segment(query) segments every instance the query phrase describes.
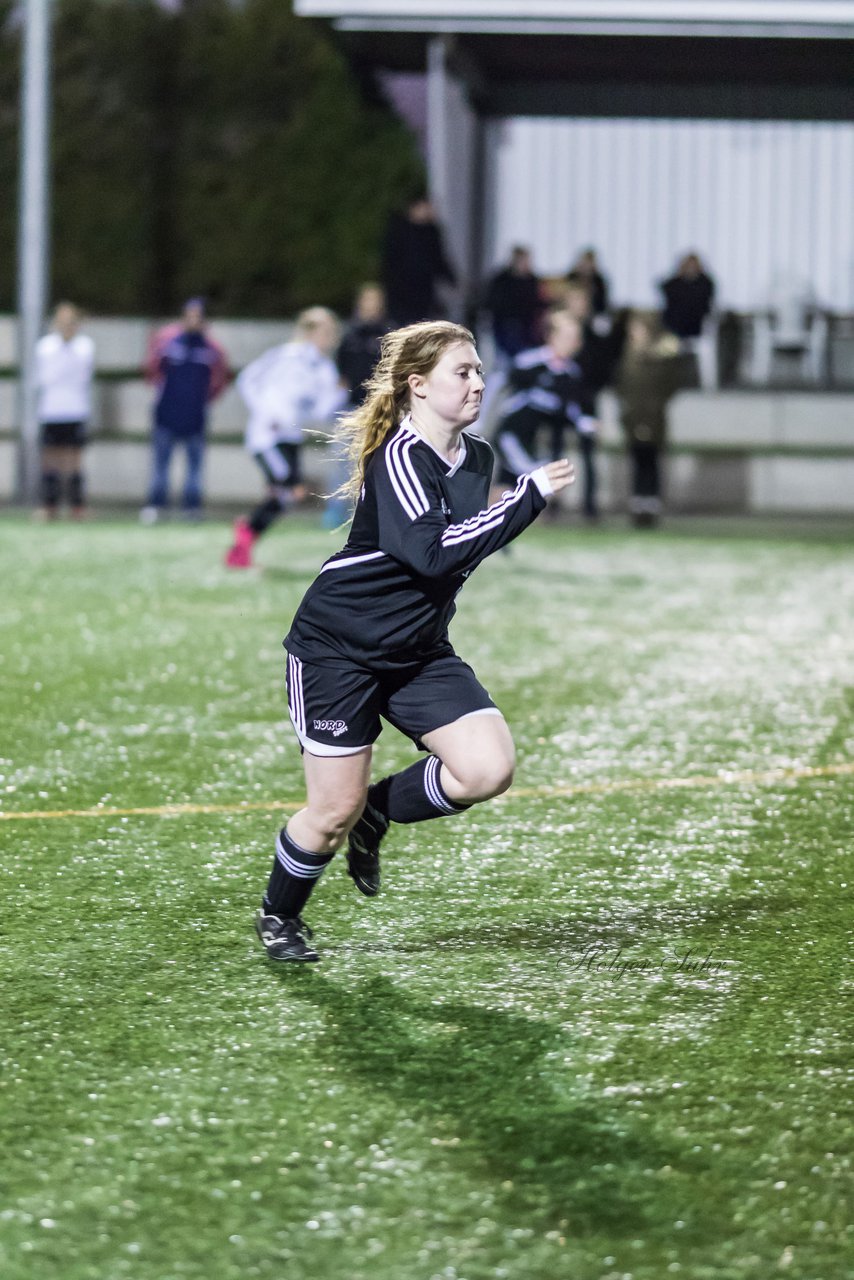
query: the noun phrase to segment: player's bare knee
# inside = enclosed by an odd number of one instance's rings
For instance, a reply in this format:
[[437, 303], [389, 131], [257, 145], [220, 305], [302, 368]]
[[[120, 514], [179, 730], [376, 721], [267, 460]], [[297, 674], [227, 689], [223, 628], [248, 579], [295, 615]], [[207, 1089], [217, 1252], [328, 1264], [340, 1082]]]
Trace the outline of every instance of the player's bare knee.
[[512, 784], [514, 776], [514, 762], [511, 758], [506, 760], [494, 762], [484, 778], [488, 793], [483, 798], [488, 799], [506, 792]]
[[464, 791], [466, 800], [471, 803], [475, 803], [487, 800], [506, 791], [512, 783], [514, 774], [514, 761], [512, 756], [503, 754], [496, 757], [480, 760], [467, 761], [456, 773], [457, 781]]
[[358, 797], [339, 796], [316, 810], [313, 815], [314, 824], [323, 834], [329, 846], [340, 847], [350, 830], [358, 819], [364, 807], [364, 795], [359, 793]]

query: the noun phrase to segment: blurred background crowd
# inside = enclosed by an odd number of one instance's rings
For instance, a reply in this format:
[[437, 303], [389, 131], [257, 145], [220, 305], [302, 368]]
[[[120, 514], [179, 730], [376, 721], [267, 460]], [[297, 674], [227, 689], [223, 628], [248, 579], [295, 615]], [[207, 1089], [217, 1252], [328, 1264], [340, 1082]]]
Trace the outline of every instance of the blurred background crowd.
[[[571, 124], [571, 137], [547, 117], [531, 68], [517, 118], [503, 104], [500, 85], [481, 89], [465, 58], [488, 47], [430, 38], [424, 74], [410, 75], [414, 45], [383, 34], [381, 58], [367, 35], [354, 45], [312, 15], [347, 9], [306, 0], [171, 0], [57, 0], [53, 7], [50, 296], [54, 321], [38, 345], [42, 516], [86, 511], [86, 440], [121, 445], [94, 464], [92, 492], [139, 505], [146, 523], [157, 523], [173, 501], [193, 519], [211, 494], [226, 504], [242, 501], [254, 473], [206, 451], [206, 444], [235, 447], [244, 436], [249, 458], [259, 462], [259, 403], [278, 396], [278, 444], [296, 445], [354, 402], [387, 328], [437, 316], [462, 321], [474, 329], [488, 376], [482, 424], [506, 474], [564, 448], [577, 449], [584, 473], [577, 506], [592, 521], [605, 509], [627, 510], [636, 524], [656, 523], [664, 501], [662, 466], [671, 409], [678, 399], [681, 439], [704, 451], [691, 476], [683, 463], [680, 494], [733, 504], [763, 489], [750, 469], [773, 443], [799, 449], [813, 428], [807, 409], [795, 424], [790, 399], [769, 409], [758, 392], [849, 395], [854, 385], [854, 315], [850, 231], [838, 197], [854, 193], [854, 128], [833, 97], [844, 41], [823, 40], [823, 125], [803, 94], [789, 94], [793, 120], [754, 121], [774, 108], [771, 80], [724, 130], [679, 132], [679, 121], [622, 119], [589, 88], [581, 110], [569, 63], [561, 86], [554, 77], [565, 43], [541, 41], [552, 101]], [[14, 436], [14, 201], [7, 201], [0, 249], [0, 384], [0, 472]], [[0, 5], [0, 82], [10, 103], [20, 87], [22, 9]], [[0, 164], [13, 191], [20, 120], [0, 112]], [[337, 466], [332, 448], [287, 490], [327, 491]], [[274, 517], [282, 477], [262, 468], [271, 497], [247, 519], [257, 537]], [[814, 64], [804, 41], [780, 42], [780, 77]], [[729, 108], [725, 54], [710, 40], [709, 81], [719, 83], [722, 114]], [[639, 42], [608, 40], [608, 58], [627, 74]], [[849, 460], [843, 429], [835, 425], [813, 441]], [[687, 401], [681, 393], [717, 393], [752, 392], [754, 401]], [[470, 140], [478, 109], [490, 140], [484, 158]], [[169, 492], [174, 453], [186, 459], [180, 493]], [[842, 402], [826, 400], [834, 424], [843, 420]], [[818, 505], [833, 508], [836, 493], [816, 491]], [[579, 38], [573, 57], [598, 58]], [[4, 493], [13, 495], [12, 467], [4, 466]], [[603, 239], [585, 243], [582, 233], [599, 225]], [[792, 500], [777, 471], [779, 504]], [[335, 392], [318, 387], [335, 367]], [[652, 91], [633, 89], [638, 107]]]

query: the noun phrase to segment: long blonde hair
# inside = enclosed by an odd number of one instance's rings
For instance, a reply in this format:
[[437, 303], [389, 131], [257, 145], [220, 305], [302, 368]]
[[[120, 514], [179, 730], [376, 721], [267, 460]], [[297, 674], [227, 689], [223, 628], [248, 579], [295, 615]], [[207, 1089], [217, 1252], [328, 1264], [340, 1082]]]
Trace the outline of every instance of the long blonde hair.
[[427, 376], [448, 348], [465, 343], [476, 343], [473, 334], [463, 326], [445, 321], [429, 321], [414, 324], [390, 332], [382, 339], [380, 357], [372, 376], [366, 385], [367, 394], [363, 403], [339, 421], [339, 431], [348, 443], [348, 456], [352, 466], [352, 476], [342, 488], [341, 493], [357, 499], [362, 486], [368, 461], [392, 429], [396, 427], [409, 408], [410, 389], [407, 381], [412, 374]]

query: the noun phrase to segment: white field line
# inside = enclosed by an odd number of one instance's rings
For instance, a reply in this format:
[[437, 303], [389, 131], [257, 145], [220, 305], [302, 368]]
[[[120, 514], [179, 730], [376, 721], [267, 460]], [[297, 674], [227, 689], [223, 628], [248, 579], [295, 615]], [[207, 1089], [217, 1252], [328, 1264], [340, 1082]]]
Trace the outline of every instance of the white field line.
[[[753, 771], [722, 771], [718, 774], [654, 779], [620, 779], [563, 786], [520, 787], [497, 799], [528, 798], [557, 799], [589, 794], [604, 794], [635, 791], [644, 792], [675, 789], [716, 788], [740, 784], [765, 785], [839, 776], [854, 775], [854, 761], [824, 766], [809, 766]], [[296, 801], [259, 801], [218, 804], [179, 803], [153, 806], [120, 808], [101, 805], [86, 809], [15, 811], [0, 812], [0, 821], [17, 821], [74, 818], [104, 818], [136, 816], [176, 817], [188, 815], [286, 811], [293, 812], [303, 807], [303, 799]]]

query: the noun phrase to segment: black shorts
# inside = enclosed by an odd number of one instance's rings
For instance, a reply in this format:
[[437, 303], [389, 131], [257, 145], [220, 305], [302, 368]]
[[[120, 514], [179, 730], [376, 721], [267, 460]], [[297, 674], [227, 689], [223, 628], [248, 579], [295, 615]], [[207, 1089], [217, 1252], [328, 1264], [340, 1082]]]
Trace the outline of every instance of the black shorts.
[[42, 424], [42, 442], [43, 446], [62, 447], [82, 447], [86, 442], [86, 421], [65, 421], [59, 422], [51, 421]]
[[271, 485], [275, 487], [292, 487], [302, 483], [301, 451], [303, 447], [297, 443], [279, 442], [268, 449], [254, 454], [255, 459]]
[[479, 682], [470, 666], [451, 652], [407, 671], [373, 673], [357, 667], [345, 668], [307, 663], [289, 653], [287, 659], [287, 688], [290, 717], [302, 748], [315, 756], [340, 756], [354, 753], [374, 743], [382, 731], [381, 716], [421, 747], [423, 735], [468, 715], [481, 712], [501, 714], [486, 690]]

